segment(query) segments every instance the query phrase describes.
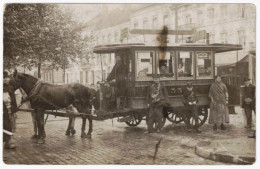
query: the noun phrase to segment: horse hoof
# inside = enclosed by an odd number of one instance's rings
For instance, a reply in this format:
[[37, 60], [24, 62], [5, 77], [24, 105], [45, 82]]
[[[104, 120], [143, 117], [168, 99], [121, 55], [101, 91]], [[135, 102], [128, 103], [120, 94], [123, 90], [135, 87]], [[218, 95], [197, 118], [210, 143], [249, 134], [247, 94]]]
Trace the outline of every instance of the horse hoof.
[[81, 138], [87, 138], [87, 137], [86, 133], [82, 133], [81, 136]]
[[71, 133], [73, 136], [76, 132], [76, 130], [74, 129], [73, 130], [72, 128]]
[[70, 131], [66, 131], [65, 135], [68, 136], [70, 136]]
[[86, 137], [87, 138], [91, 138], [93, 136], [91, 134], [87, 134]]
[[38, 139], [37, 143], [40, 144], [44, 144], [45, 142], [44, 138], [39, 138], [41, 139]]

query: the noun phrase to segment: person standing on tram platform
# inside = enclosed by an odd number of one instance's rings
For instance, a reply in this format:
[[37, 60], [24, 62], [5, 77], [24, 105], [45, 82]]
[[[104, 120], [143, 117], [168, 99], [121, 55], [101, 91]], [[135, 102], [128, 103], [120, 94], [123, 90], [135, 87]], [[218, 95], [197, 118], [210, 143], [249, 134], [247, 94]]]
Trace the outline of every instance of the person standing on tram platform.
[[149, 109], [149, 111], [146, 119], [147, 119], [148, 132], [146, 133], [160, 132], [162, 127], [163, 109], [164, 106], [167, 106], [168, 100], [168, 94], [166, 89], [164, 85], [160, 83], [160, 80], [159, 75], [154, 75], [153, 80], [153, 82], [148, 88], [146, 96], [147, 105]]
[[229, 96], [228, 95], [228, 91], [226, 85], [223, 83], [220, 75], [217, 75], [215, 79], [215, 81], [211, 86], [209, 92], [209, 97], [211, 101], [210, 105], [210, 109], [209, 124], [214, 124], [213, 129], [213, 130], [217, 130], [217, 125], [220, 125], [221, 129], [221, 130], [225, 130], [226, 128], [224, 125], [224, 123], [229, 123], [229, 117], [228, 104], [228, 100]]
[[116, 55], [116, 63], [113, 68], [111, 72], [108, 76], [106, 80], [109, 81], [111, 81], [115, 79], [115, 83], [118, 91], [117, 92], [117, 97], [119, 97], [119, 107], [121, 108], [126, 107], [127, 102], [126, 99], [127, 92], [126, 87], [127, 69], [127, 67], [120, 55]]

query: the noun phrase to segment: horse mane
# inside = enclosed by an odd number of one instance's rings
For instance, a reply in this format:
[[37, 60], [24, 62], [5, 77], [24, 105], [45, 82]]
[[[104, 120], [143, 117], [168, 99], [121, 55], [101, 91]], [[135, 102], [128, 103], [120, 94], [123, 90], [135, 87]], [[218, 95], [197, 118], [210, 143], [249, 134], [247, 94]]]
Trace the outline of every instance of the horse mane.
[[35, 77], [31, 75], [23, 73], [19, 73], [16, 75], [20, 76], [18, 75], [22, 76], [21, 75], [25, 77], [30, 78], [34, 80], [38, 81], [38, 78]]

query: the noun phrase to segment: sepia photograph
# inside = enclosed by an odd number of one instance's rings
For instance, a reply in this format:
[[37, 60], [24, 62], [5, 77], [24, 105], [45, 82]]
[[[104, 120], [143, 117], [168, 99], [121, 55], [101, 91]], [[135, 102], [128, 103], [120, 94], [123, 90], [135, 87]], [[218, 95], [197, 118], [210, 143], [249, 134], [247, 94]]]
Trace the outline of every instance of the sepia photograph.
[[3, 113], [2, 117], [3, 135], [1, 164], [5, 166], [22, 165], [125, 165], [206, 165], [232, 165], [253, 166], [256, 162], [256, 29], [256, 5], [250, 1], [246, 3], [158, 3], [107, 3], [103, 2], [89, 3], [53, 3], [10, 2], [2, 3], [3, 43], [2, 53], [3, 89]]

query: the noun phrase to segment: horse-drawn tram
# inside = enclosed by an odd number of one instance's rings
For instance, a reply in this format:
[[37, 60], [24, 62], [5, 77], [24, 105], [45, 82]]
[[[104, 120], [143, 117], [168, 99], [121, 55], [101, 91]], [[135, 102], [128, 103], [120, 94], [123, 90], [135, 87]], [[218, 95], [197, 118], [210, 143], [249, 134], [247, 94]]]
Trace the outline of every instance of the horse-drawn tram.
[[[99, 110], [96, 112], [97, 116], [112, 113], [113, 117], [122, 117], [118, 119], [130, 126], [137, 126], [147, 114], [148, 110], [146, 99], [147, 88], [152, 84], [154, 75], [160, 76], [160, 82], [166, 87], [169, 97], [169, 105], [163, 109], [163, 125], [165, 122], [166, 118], [173, 123], [187, 122], [187, 120], [190, 120], [190, 124], [195, 125], [195, 121], [192, 117], [189, 119], [185, 118], [185, 111], [183, 103], [183, 90], [185, 89], [187, 82], [191, 82], [193, 85], [194, 91], [197, 95], [199, 100], [198, 104], [199, 124], [200, 126], [204, 124], [208, 116], [208, 110], [210, 103], [208, 96], [210, 86], [214, 79], [216, 73], [215, 70], [215, 54], [225, 52], [241, 50], [242, 49], [241, 45], [227, 44], [192, 44], [190, 43], [172, 46], [165, 46], [161, 47], [155, 46], [149, 46], [139, 43], [133, 44], [117, 44], [96, 46], [93, 53], [100, 54], [101, 58], [102, 58], [113, 52], [116, 57], [120, 57], [123, 64], [126, 70], [115, 72], [115, 76], [120, 76], [120, 74], [124, 73], [124, 95], [117, 96], [117, 92], [121, 86], [116, 86], [120, 83], [103, 81], [99, 83]], [[125, 101], [124, 107], [120, 107], [120, 99]]]
[[[119, 44], [96, 46], [93, 52], [100, 55], [102, 58], [109, 54], [113, 53], [121, 62], [121, 67], [116, 65], [106, 80], [104, 78], [98, 84], [98, 90], [91, 94], [90, 89], [80, 84], [71, 84], [60, 86], [45, 85], [37, 82], [37, 79], [21, 74], [17, 74], [15, 79], [27, 93], [31, 98], [32, 106], [35, 105], [36, 112], [45, 110], [44, 114], [50, 114], [58, 116], [77, 117], [82, 117], [83, 121], [82, 130], [85, 131], [86, 118], [88, 118], [90, 127], [87, 135], [91, 135], [92, 129], [92, 120], [103, 120], [113, 118], [118, 118], [118, 121], [123, 122], [130, 126], [138, 126], [148, 113], [148, 107], [146, 99], [147, 91], [148, 87], [153, 83], [153, 76], [160, 76], [160, 81], [165, 87], [169, 95], [168, 105], [163, 108], [163, 116], [162, 120], [164, 125], [166, 119], [173, 123], [179, 123], [183, 121], [195, 126], [195, 121], [192, 117], [186, 116], [188, 112], [185, 109], [183, 103], [183, 92], [188, 82], [193, 83], [193, 89], [199, 99], [198, 104], [199, 126], [203, 125], [207, 119], [210, 102], [208, 95], [210, 86], [213, 81], [216, 74], [215, 69], [215, 55], [219, 53], [240, 50], [242, 49], [241, 45], [227, 44], [184, 44], [172, 46], [149, 46], [139, 43], [132, 44]], [[60, 96], [65, 95], [72, 99], [68, 100], [60, 98], [58, 99], [50, 94], [46, 94], [46, 90], [40, 91], [45, 88], [49, 88], [50, 92], [58, 91]], [[52, 111], [48, 109], [64, 108], [70, 104], [77, 108], [78, 112], [68, 111]], [[239, 93], [234, 86], [227, 84], [230, 96], [234, 96], [234, 93]], [[239, 103], [239, 97], [229, 99], [229, 102], [234, 105]], [[90, 111], [91, 105], [95, 107], [95, 110]], [[37, 110], [37, 104], [41, 109]], [[24, 84], [28, 82], [29, 87]], [[83, 133], [82, 137], [86, 136]], [[68, 133], [70, 128], [68, 126]], [[41, 115], [41, 121], [43, 120]]]

